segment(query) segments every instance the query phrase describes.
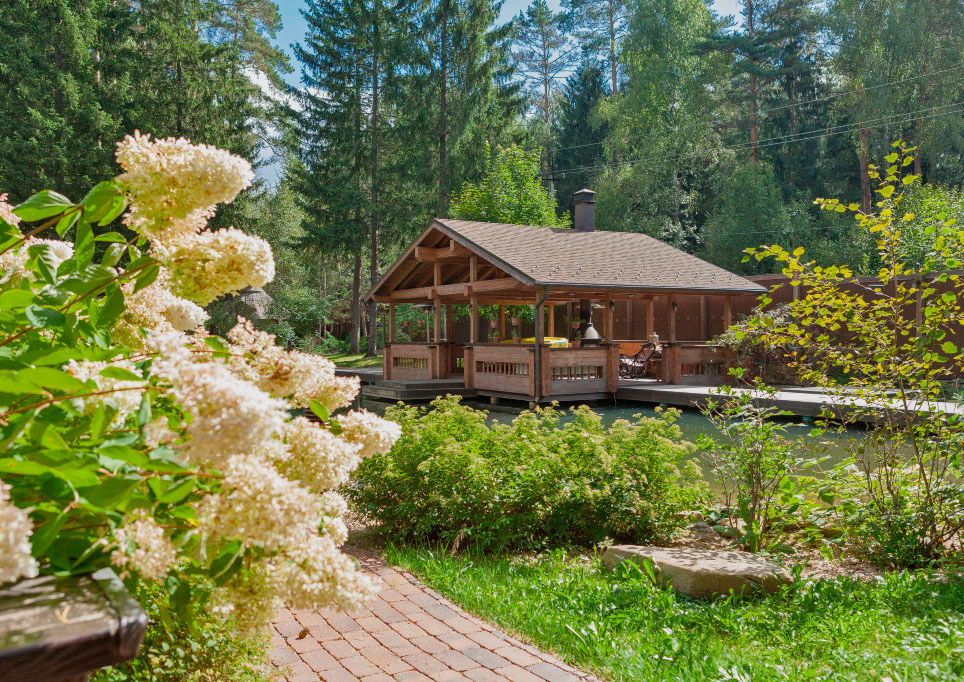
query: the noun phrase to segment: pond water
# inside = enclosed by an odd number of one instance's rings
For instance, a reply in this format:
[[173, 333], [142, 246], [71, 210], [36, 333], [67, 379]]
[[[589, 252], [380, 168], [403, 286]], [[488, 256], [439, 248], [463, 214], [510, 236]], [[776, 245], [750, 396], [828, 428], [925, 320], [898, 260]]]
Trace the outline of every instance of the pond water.
[[[827, 469], [845, 459], [853, 443], [864, 438], [866, 432], [856, 429], [834, 430], [830, 429], [823, 431], [799, 417], [783, 419], [787, 437], [802, 439], [807, 451], [815, 457], [826, 458], [820, 468]], [[716, 439], [721, 436], [710, 420], [701, 413], [694, 410], [683, 410], [680, 415], [678, 421], [684, 439], [695, 443], [700, 434]], [[592, 409], [602, 416], [604, 424], [608, 426], [618, 419], [632, 420], [637, 414], [647, 417], [656, 417], [656, 412], [653, 407], [629, 404], [617, 405], [597, 403], [591, 405]], [[489, 411], [488, 420], [509, 423], [521, 410], [502, 405], [494, 407], [470, 402], [470, 406]], [[382, 414], [390, 403], [362, 400], [361, 407]], [[707, 466], [702, 466], [705, 473]]]

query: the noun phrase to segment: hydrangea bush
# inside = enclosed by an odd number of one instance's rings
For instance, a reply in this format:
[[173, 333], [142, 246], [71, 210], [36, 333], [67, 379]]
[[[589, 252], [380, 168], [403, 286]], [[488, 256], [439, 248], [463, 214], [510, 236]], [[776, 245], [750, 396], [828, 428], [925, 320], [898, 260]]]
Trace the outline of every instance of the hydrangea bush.
[[[212, 231], [205, 228], [218, 203], [230, 202], [254, 179], [249, 163], [222, 150], [177, 139], [153, 140], [137, 133], [118, 144], [117, 159], [123, 171], [116, 179], [98, 184], [79, 203], [47, 190], [15, 207], [0, 200], [0, 583], [39, 573], [77, 574], [112, 565], [133, 587], [141, 578], [162, 582], [180, 616], [189, 618], [199, 608], [229, 615], [242, 631], [257, 630], [283, 602], [294, 608], [358, 605], [373, 587], [338, 548], [345, 538], [344, 501], [336, 492], [364, 456], [387, 451], [398, 436], [398, 427], [364, 411], [331, 416], [352, 403], [358, 381], [336, 377], [333, 365], [322, 357], [284, 350], [242, 318], [225, 339], [206, 334], [204, 304], [248, 286], [261, 287], [275, 275], [269, 244], [235, 229]], [[121, 216], [130, 233], [95, 233], [95, 225], [105, 229]], [[294, 415], [313, 411], [317, 420]]]

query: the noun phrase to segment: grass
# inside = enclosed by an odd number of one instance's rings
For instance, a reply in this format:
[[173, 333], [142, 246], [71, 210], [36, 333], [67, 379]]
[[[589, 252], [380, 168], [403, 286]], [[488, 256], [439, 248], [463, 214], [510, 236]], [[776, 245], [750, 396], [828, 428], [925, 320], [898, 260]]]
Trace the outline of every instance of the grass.
[[373, 367], [382, 367], [382, 355], [370, 356], [360, 353], [335, 353], [333, 354], [327, 354], [325, 357], [333, 362], [338, 367], [358, 368]]
[[571, 664], [618, 681], [673, 680], [767, 681], [772, 680], [964, 680], [964, 580], [957, 576], [941, 582], [922, 572], [891, 573], [869, 584], [847, 579], [825, 579], [805, 583], [770, 597], [733, 597], [713, 602], [691, 600], [654, 585], [646, 573], [630, 563], [608, 572], [597, 558], [571, 558], [560, 552], [531, 559], [460, 557], [433, 550], [390, 547], [388, 557], [464, 608], [563, 656]]

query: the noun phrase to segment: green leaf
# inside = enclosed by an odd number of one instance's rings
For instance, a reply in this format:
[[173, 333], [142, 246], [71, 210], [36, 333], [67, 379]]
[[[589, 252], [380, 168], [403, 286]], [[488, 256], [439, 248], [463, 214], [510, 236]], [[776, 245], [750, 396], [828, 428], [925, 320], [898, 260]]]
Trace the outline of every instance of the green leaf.
[[58, 515], [48, 520], [41, 526], [35, 527], [30, 539], [32, 550], [32, 555], [38, 558], [45, 554], [48, 549], [57, 537], [57, 535], [67, 519], [67, 515], [63, 513], [58, 513]]
[[161, 494], [157, 496], [158, 502], [174, 504], [181, 502], [193, 492], [197, 481], [194, 477], [185, 477], [177, 480]]
[[96, 236], [94, 241], [103, 242], [117, 242], [126, 244], [127, 238], [122, 234], [115, 231], [111, 231]]
[[59, 220], [55, 228], [58, 236], [63, 237], [78, 220], [79, 220], [81, 213], [80, 211], [75, 211], [66, 215]]
[[75, 205], [66, 197], [51, 190], [44, 190], [33, 195], [14, 209], [14, 213], [24, 221], [31, 222], [45, 219], [62, 213]]
[[99, 372], [100, 375], [109, 378], [127, 381], [142, 381], [143, 378], [130, 370], [122, 367], [114, 366], [108, 366]]
[[220, 352], [228, 352], [228, 348], [221, 338], [216, 336], [208, 336], [204, 338], [204, 343], [213, 349]]
[[62, 326], [65, 320], [64, 315], [56, 310], [35, 305], [29, 305], [25, 310], [26, 317], [34, 327], [42, 329], [57, 326]]
[[81, 489], [80, 493], [90, 504], [103, 509], [112, 509], [130, 497], [142, 480], [138, 477], [131, 478], [125, 477], [114, 477], [103, 479], [98, 486]]
[[895, 189], [894, 185], [886, 185], [877, 191], [885, 198], [890, 197], [894, 193]]
[[949, 341], [945, 341], [941, 347], [943, 352], [949, 354], [953, 354], [957, 353], [958, 348], [955, 344]]
[[142, 271], [135, 277], [135, 285], [133, 293], [135, 293], [143, 289], [153, 283], [157, 278], [159, 274], [159, 266], [155, 263]]
[[113, 285], [108, 289], [100, 311], [99, 322], [102, 327], [111, 327], [124, 311], [126, 307], [123, 294], [119, 286]]
[[0, 371], [0, 393], [19, 394], [24, 394], [41, 393], [41, 388], [18, 376], [18, 372], [8, 371]]
[[11, 310], [25, 307], [31, 304], [35, 299], [34, 293], [30, 291], [21, 289], [14, 289], [3, 292], [0, 296], [0, 310]]
[[125, 251], [125, 245], [118, 243], [112, 243], [107, 249], [101, 259], [101, 265], [108, 267], [113, 267], [119, 262]]
[[78, 222], [76, 237], [74, 257], [80, 267], [84, 267], [90, 264], [93, 258], [94, 252], [94, 238], [92, 229], [90, 223], [86, 218]]
[[309, 405], [310, 410], [323, 422], [328, 422], [330, 419], [330, 415], [326, 407], [316, 399], [311, 399]]
[[21, 370], [17, 372], [18, 377], [22, 379], [44, 388], [67, 392], [80, 391], [85, 388], [84, 383], [67, 372], [53, 367], [34, 367]]
[[114, 201], [123, 194], [120, 188], [114, 181], [102, 181], [90, 190], [81, 202], [84, 208], [84, 219], [92, 223], [97, 222], [106, 215], [113, 205]]
[[240, 567], [240, 559], [243, 553], [243, 544], [239, 541], [235, 540], [227, 544], [214, 560], [211, 562], [208, 573], [214, 580], [223, 582], [232, 574], [228, 572], [235, 566]]

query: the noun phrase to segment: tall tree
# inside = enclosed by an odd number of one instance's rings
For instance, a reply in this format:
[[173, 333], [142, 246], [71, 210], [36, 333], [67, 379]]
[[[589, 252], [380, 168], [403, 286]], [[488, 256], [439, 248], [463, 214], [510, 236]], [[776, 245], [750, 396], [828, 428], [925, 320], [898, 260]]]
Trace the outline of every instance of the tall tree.
[[558, 206], [571, 210], [573, 193], [591, 182], [591, 178], [598, 174], [606, 159], [604, 144], [608, 130], [607, 125], [596, 116], [596, 109], [608, 93], [606, 76], [595, 59], [586, 59], [566, 82], [561, 94], [554, 138], [560, 146], [556, 148], [555, 157], [557, 165], [555, 190]]
[[541, 136], [543, 140], [544, 169], [550, 188], [554, 177], [552, 127], [558, 81], [577, 61], [576, 47], [571, 45], [565, 33], [565, 13], [552, 11], [545, 0], [533, 0], [532, 4], [515, 19], [516, 34], [513, 55], [519, 63], [520, 71], [527, 83], [531, 98], [542, 124]]
[[617, 94], [620, 88], [619, 66], [623, 39], [626, 31], [628, 13], [625, 0], [563, 0], [567, 25], [572, 27], [584, 53], [595, 56], [601, 61], [605, 60], [608, 64], [610, 75], [610, 91]]

